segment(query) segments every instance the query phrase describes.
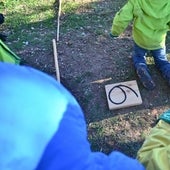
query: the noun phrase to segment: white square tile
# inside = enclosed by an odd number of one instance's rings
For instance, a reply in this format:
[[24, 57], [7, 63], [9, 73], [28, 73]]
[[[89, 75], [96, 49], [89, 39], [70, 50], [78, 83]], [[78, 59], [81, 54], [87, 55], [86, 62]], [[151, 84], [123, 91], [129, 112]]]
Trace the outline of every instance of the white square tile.
[[106, 93], [107, 97], [108, 105], [110, 110], [122, 108], [132, 106], [138, 105], [142, 104], [142, 100], [138, 86], [136, 80], [132, 80], [132, 81], [123, 82], [112, 84], [106, 85], [105, 88]]

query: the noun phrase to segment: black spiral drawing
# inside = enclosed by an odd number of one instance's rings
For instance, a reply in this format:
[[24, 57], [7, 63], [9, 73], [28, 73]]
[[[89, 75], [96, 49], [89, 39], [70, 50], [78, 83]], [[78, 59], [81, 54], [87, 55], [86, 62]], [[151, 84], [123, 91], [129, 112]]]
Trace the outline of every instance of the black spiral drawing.
[[[116, 104], [114, 105], [119, 105], [124, 103], [127, 99], [127, 96], [126, 91], [121, 87], [128, 88], [130, 90], [138, 97], [138, 95], [135, 90], [132, 89], [132, 88], [125, 85], [120, 84], [118, 85], [117, 85], [111, 88], [109, 92], [108, 97], [111, 103]], [[119, 88], [122, 92], [124, 95], [124, 97], [122, 101], [118, 102], [113, 101], [111, 97], [111, 94], [114, 89], [117, 89], [115, 88]]]

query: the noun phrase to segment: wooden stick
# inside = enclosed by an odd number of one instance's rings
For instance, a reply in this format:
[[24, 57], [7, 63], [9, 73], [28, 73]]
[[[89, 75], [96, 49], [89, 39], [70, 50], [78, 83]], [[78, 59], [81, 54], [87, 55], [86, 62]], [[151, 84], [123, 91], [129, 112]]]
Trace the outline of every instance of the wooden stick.
[[53, 48], [54, 58], [55, 65], [56, 75], [57, 80], [60, 82], [60, 77], [59, 66], [58, 62], [57, 49], [56, 40], [54, 39], [52, 40], [53, 44]]
[[57, 43], [59, 40], [59, 32], [60, 22], [61, 8], [61, 0], [58, 0], [59, 2], [58, 14], [57, 27]]

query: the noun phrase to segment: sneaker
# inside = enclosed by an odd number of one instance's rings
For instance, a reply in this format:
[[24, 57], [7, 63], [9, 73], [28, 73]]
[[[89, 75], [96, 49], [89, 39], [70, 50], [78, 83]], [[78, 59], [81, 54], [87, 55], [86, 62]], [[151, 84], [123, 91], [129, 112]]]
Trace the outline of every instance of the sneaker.
[[146, 67], [142, 66], [138, 66], [136, 70], [138, 76], [141, 82], [145, 88], [149, 90], [153, 90], [155, 87], [156, 86], [149, 73]]

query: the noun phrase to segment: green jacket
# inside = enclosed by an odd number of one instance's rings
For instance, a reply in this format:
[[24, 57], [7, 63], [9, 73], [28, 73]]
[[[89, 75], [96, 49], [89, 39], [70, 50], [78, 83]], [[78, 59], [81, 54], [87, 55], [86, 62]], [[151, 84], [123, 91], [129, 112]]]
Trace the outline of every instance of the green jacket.
[[132, 32], [135, 43], [141, 47], [149, 50], [158, 49], [165, 46], [165, 42], [167, 31], [169, 31], [170, 29], [170, 0], [130, 0], [119, 10], [121, 11], [117, 12], [115, 18], [114, 18], [112, 27], [111, 32], [114, 36], [117, 36], [121, 34], [126, 28], [129, 25], [130, 21], [133, 21], [133, 30]]
[[15, 64], [20, 64], [21, 60], [21, 58], [17, 56], [14, 52], [10, 50], [6, 44], [5, 45], [1, 39], [0, 42], [0, 62], [5, 62]]
[[160, 120], [158, 124], [153, 128], [152, 129], [149, 135], [145, 140], [145, 141], [140, 149], [137, 154], [137, 159], [145, 166], [146, 170], [170, 170], [170, 124], [167, 123], [161, 120]]

